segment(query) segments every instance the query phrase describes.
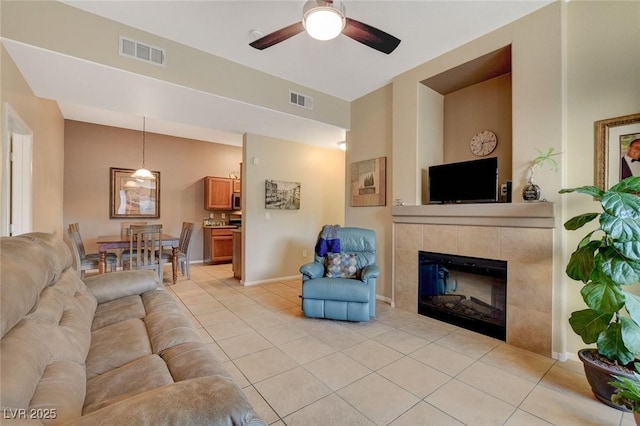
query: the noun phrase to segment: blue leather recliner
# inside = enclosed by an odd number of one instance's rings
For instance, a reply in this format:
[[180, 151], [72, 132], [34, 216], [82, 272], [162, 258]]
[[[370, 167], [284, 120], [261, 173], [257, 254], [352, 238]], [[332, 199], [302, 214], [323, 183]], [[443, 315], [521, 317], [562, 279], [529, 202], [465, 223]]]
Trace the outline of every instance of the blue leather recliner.
[[[300, 271], [302, 275], [302, 307], [305, 317], [323, 318], [361, 322], [366, 321], [375, 316], [376, 310], [376, 280], [380, 272], [376, 262], [376, 236], [373, 230], [349, 227], [339, 228], [340, 255], [329, 253], [323, 256], [315, 254], [315, 261], [301, 266]], [[353, 278], [347, 278], [351, 273], [355, 273]]]

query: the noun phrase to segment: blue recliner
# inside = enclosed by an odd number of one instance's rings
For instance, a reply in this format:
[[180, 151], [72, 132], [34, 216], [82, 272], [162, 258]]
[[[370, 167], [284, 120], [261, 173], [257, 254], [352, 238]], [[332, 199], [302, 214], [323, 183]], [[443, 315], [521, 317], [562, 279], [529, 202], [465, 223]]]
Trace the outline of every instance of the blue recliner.
[[376, 307], [376, 280], [379, 275], [379, 269], [376, 263], [376, 236], [373, 230], [358, 228], [347, 227], [339, 229], [340, 253], [331, 253], [321, 256], [316, 253], [314, 262], [303, 265], [300, 269], [302, 276], [302, 308], [306, 317], [354, 321], [359, 322], [368, 321], [371, 317], [375, 317]]

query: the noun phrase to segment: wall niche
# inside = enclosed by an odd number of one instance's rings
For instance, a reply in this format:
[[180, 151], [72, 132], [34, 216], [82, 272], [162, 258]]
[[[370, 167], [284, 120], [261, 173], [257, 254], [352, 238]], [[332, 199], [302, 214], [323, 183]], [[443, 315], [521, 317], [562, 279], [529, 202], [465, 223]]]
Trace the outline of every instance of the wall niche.
[[[496, 134], [498, 141], [497, 148], [487, 157], [498, 157], [500, 184], [512, 179], [512, 91], [511, 68], [511, 44], [424, 80], [420, 82], [432, 95], [422, 98], [429, 102], [437, 97], [442, 109], [442, 117], [437, 117], [436, 121], [442, 121], [441, 128], [431, 132], [431, 137], [422, 143], [436, 144], [440, 142], [441, 146], [424, 149], [422, 177], [422, 204], [428, 204], [428, 167], [433, 165], [478, 159], [469, 149], [469, 142], [474, 135], [483, 130], [489, 130]], [[424, 119], [432, 126], [435, 116]], [[432, 105], [424, 111], [434, 111]]]

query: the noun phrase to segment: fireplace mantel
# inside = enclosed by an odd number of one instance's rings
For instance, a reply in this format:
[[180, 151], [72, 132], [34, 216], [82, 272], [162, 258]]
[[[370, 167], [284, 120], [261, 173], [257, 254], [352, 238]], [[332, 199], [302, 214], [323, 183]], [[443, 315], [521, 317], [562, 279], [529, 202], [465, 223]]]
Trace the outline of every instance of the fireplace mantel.
[[418, 275], [419, 251], [502, 260], [508, 261], [506, 342], [512, 345], [547, 356], [551, 356], [554, 253], [554, 233], [559, 231], [557, 204], [549, 202], [533, 202], [529, 203], [502, 203], [396, 206], [392, 208], [394, 235], [394, 261], [393, 300], [396, 308], [414, 313], [418, 311]]
[[468, 225], [502, 227], [547, 228], [557, 228], [556, 204], [551, 202], [532, 202], [528, 203], [492, 203], [470, 204], [446, 204], [430, 205], [396, 206], [392, 207], [393, 223], [456, 225]]

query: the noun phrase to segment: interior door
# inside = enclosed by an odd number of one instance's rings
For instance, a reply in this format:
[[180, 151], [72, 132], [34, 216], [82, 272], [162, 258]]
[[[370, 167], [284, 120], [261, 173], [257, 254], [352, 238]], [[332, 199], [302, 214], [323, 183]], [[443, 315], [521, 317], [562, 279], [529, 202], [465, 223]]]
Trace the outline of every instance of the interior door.
[[2, 168], [2, 224], [1, 235], [17, 235], [32, 231], [32, 143], [32, 132], [6, 102], [3, 106], [4, 113], [3, 118], [3, 136], [2, 151], [3, 155]]

